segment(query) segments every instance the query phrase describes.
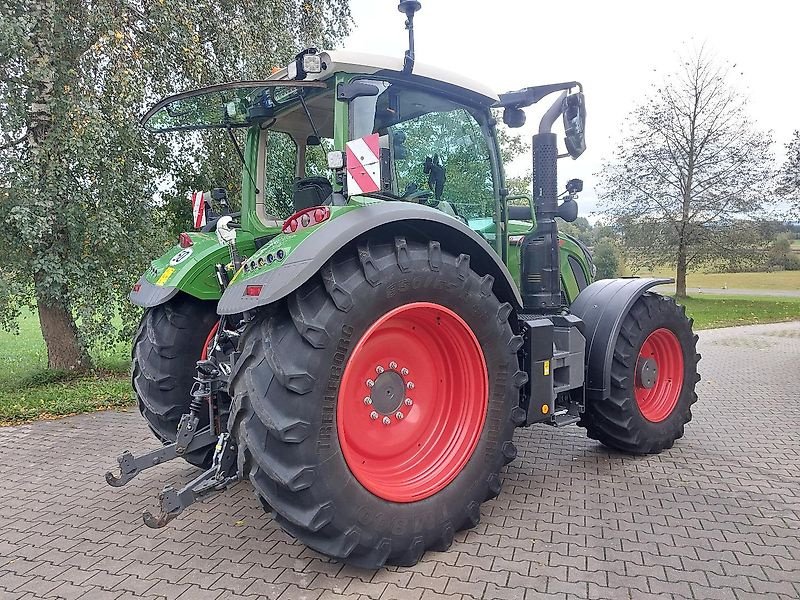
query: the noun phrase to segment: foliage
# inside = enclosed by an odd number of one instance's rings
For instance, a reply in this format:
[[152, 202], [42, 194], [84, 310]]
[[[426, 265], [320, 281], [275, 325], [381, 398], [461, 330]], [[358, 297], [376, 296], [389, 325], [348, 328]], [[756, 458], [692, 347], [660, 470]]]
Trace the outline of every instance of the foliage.
[[598, 238], [595, 235], [595, 229], [585, 217], [579, 217], [573, 222], [567, 222], [558, 220], [558, 230], [576, 238], [588, 246], [592, 246]]
[[145, 136], [133, 123], [146, 105], [165, 93], [223, 80], [265, 77], [274, 65], [286, 63], [302, 45], [330, 45], [348, 30], [349, 21], [348, 0], [266, 0], [246, 6], [236, 2], [198, 3], [185, 0], [142, 2], [115, 0], [101, 2], [38, 0], [0, 0], [0, 207], [5, 223], [0, 232], [0, 266], [5, 273], [0, 291], [0, 319], [5, 327], [13, 327], [21, 306], [38, 306], [48, 344], [50, 367], [85, 368], [88, 364], [87, 343], [110, 344], [110, 321], [121, 309], [129, 327], [136, 318], [123, 299], [148, 257], [157, 252], [175, 219], [185, 212], [183, 190], [206, 188], [205, 182], [236, 181], [229, 173], [236, 163], [230, 149], [209, 135], [190, 148], [200, 159], [186, 160], [187, 145], [168, 137]]
[[686, 269], [713, 261], [723, 260], [735, 264], [751, 257], [767, 244], [759, 223], [765, 212], [763, 204], [767, 182], [770, 177], [770, 136], [759, 130], [747, 115], [745, 97], [729, 82], [734, 75], [731, 68], [702, 49], [686, 58], [677, 71], [668, 75], [633, 112], [627, 123], [627, 131], [612, 161], [605, 164], [600, 172], [603, 208], [612, 225], [621, 232], [621, 242], [637, 265], [671, 264], [676, 268], [677, 296], [684, 296]]
[[608, 238], [601, 238], [595, 245], [593, 249], [593, 259], [597, 270], [596, 277], [597, 280], [614, 278], [620, 276], [620, 260], [615, 246], [612, 240]]
[[795, 130], [792, 139], [786, 144], [786, 156], [785, 161], [779, 175], [779, 185], [778, 190], [780, 195], [792, 204], [795, 211], [795, 217], [800, 216], [800, 130]]

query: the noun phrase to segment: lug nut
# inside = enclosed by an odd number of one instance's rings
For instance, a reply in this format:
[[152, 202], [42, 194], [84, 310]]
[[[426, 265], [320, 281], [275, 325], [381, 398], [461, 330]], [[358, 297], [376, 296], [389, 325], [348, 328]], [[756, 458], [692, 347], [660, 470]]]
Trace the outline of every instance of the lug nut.
[[402, 412], [398, 411], [395, 415], [395, 416], [397, 420], [401, 420], [404, 418], [404, 414]]
[[372, 405], [372, 401], [371, 397], [367, 396], [368, 397], [365, 397], [363, 401], [365, 405], [369, 406]]
[[397, 368], [397, 363], [393, 361], [392, 360], [389, 364], [389, 368], [393, 370]]
[[376, 372], [377, 374], [381, 374], [384, 372], [384, 368], [382, 366], [378, 365], [376, 368]]
[[406, 387], [409, 389], [414, 389], [415, 386], [413, 382], [412, 381], [408, 381], [410, 382], [407, 382]]
[[378, 417], [379, 416], [377, 412], [376, 411], [372, 411], [370, 414], [370, 418], [375, 421]]
[[406, 368], [402, 368], [401, 370], [401, 374], [404, 376], [408, 375], [409, 374], [409, 370]]
[[387, 416], [385, 416], [382, 421], [384, 425], [389, 425], [391, 422], [389, 417]]
[[409, 407], [413, 405], [413, 403], [412, 399], [408, 398], [405, 398], [404, 403], [406, 406], [410, 406]]
[[367, 387], [372, 388], [374, 385], [374, 381], [371, 379], [367, 379], [366, 384]]

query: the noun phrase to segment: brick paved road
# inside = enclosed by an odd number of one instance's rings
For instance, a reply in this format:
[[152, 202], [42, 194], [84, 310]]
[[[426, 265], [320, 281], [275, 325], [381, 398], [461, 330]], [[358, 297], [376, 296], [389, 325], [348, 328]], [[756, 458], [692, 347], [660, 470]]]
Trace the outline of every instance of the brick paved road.
[[155, 493], [165, 481], [185, 482], [194, 471], [177, 462], [145, 474], [123, 491], [108, 487], [101, 476], [119, 450], [153, 444], [139, 416], [132, 413], [104, 413], [0, 430], [0, 598], [189, 598], [195, 600], [231, 598], [426, 598], [698, 598], [800, 598], [800, 339], [800, 323], [707, 331], [701, 337], [703, 381], [694, 421], [674, 449], [657, 457], [633, 458], [610, 452], [584, 437], [582, 430], [539, 427], [518, 432], [519, 459], [508, 468], [503, 494], [484, 506], [482, 523], [474, 530], [460, 533], [449, 553], [429, 553], [415, 568], [362, 571], [332, 563], [289, 539], [261, 510], [244, 483], [223, 498], [199, 505], [162, 531], [149, 530], [140, 523], [141, 509], [154, 506]]

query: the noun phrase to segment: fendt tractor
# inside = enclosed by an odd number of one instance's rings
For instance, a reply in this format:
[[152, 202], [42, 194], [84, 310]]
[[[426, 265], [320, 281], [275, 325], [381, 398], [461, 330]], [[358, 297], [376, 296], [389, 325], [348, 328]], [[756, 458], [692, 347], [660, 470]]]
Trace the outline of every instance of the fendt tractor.
[[[224, 188], [193, 195], [197, 231], [187, 232], [135, 284], [129, 300], [145, 309], [133, 348], [132, 381], [142, 415], [163, 446], [139, 456], [126, 451], [118, 458], [119, 472], [105, 475], [110, 485], [123, 486], [144, 470], [179, 457], [205, 470], [180, 490], [167, 485], [159, 495], [160, 514], [143, 513], [146, 526], [163, 527], [194, 502], [218, 494], [243, 479], [249, 480], [262, 504], [282, 528], [314, 550], [361, 567], [415, 564], [428, 549], [447, 550], [457, 531], [479, 524], [482, 503], [500, 494], [503, 467], [515, 459], [514, 429], [535, 424], [584, 427], [590, 437], [613, 449], [634, 454], [656, 453], [672, 447], [691, 418], [697, 375], [696, 337], [682, 307], [651, 289], [669, 279], [633, 278], [596, 280], [591, 255], [577, 239], [558, 233], [557, 218], [574, 221], [582, 182], [573, 178], [559, 195], [556, 160], [584, 153], [586, 112], [583, 88], [577, 81], [530, 87], [498, 95], [483, 84], [415, 62], [413, 18], [421, 3], [402, 0], [410, 46], [403, 57], [391, 58], [309, 48], [267, 79], [217, 85], [165, 98], [142, 117], [144, 128], [154, 133], [219, 129], [234, 145], [244, 129], [241, 210], [233, 213]], [[525, 109], [556, 93], [532, 140], [533, 198], [508, 193], [494, 114], [512, 128], [525, 124]], [[564, 129], [563, 152], [552, 128], [561, 118]]]

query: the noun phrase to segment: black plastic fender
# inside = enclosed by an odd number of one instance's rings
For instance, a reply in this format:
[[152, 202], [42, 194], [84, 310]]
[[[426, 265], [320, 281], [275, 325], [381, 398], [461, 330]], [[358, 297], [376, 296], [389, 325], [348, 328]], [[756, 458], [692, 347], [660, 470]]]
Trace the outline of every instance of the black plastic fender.
[[673, 282], [673, 279], [645, 278], [602, 279], [590, 285], [581, 292], [570, 307], [571, 312], [582, 320], [585, 325], [586, 348], [585, 359], [587, 368], [586, 387], [587, 398], [599, 400], [607, 398], [610, 392], [610, 372], [614, 348], [623, 320], [637, 299], [654, 286]]
[[[339, 250], [349, 243], [368, 233], [373, 238], [415, 234], [424, 239], [438, 240], [449, 252], [470, 254], [470, 266], [480, 275], [490, 274], [494, 277], [494, 290], [500, 302], [510, 302], [517, 311], [522, 305], [520, 294], [510, 272], [487, 241], [459, 220], [433, 208], [405, 202], [390, 202], [386, 201], [366, 206], [349, 212], [321, 226], [288, 256], [280, 267], [262, 274], [235, 282], [227, 288], [218, 305], [218, 314], [235, 314], [273, 303], [294, 291], [313, 276]], [[258, 296], [245, 296], [245, 288], [249, 285], [262, 285], [262, 293]]]
[[129, 295], [130, 302], [135, 305], [146, 308], [150, 308], [161, 304], [168, 301], [178, 293], [179, 289], [171, 286], [158, 286], [150, 283], [143, 275], [138, 281]]

